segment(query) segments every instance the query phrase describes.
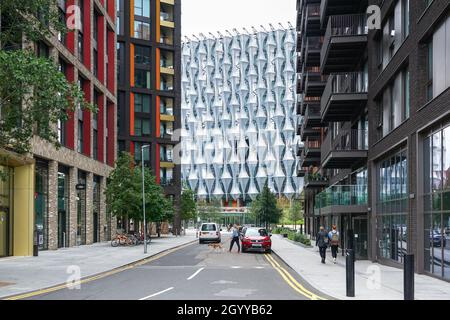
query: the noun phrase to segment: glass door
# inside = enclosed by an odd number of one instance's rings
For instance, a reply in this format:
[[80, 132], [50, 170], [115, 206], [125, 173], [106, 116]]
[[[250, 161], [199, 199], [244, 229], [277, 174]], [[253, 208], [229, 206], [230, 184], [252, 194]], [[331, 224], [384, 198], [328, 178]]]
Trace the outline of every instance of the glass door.
[[356, 259], [367, 259], [368, 255], [368, 221], [366, 216], [358, 216], [353, 218], [354, 242], [355, 255]]
[[9, 255], [8, 245], [8, 241], [9, 219], [9, 215], [8, 210], [9, 209], [0, 207], [0, 257], [4, 257]]

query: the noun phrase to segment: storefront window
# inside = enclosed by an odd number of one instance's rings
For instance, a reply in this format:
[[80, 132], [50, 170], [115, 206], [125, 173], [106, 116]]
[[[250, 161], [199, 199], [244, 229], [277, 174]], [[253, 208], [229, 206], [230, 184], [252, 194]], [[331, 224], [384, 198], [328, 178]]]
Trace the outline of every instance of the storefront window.
[[100, 186], [101, 178], [98, 176], [94, 176], [93, 185], [93, 242], [99, 242], [100, 240], [101, 225], [100, 222]]
[[36, 161], [35, 180], [35, 229], [36, 227], [38, 246], [39, 250], [44, 250], [48, 249], [48, 163], [43, 161]]
[[81, 171], [78, 172], [77, 205], [77, 245], [86, 245], [86, 173]]
[[60, 166], [58, 170], [58, 248], [65, 247], [69, 247], [69, 216], [70, 218], [69, 209], [69, 172], [68, 168]]
[[438, 276], [446, 279], [450, 279], [450, 125], [442, 129], [438, 130], [426, 138], [424, 142], [424, 194], [423, 198], [424, 202], [424, 244], [425, 270]]
[[408, 171], [407, 150], [402, 150], [380, 162], [379, 171], [377, 213], [377, 232], [379, 243], [379, 256], [386, 259], [390, 259], [403, 264], [403, 258], [407, 251], [407, 223], [408, 201]]

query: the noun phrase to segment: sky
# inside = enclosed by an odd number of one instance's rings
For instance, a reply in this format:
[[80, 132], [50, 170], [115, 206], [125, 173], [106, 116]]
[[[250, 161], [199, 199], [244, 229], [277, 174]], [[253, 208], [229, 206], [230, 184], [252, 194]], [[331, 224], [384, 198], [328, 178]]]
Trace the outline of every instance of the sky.
[[251, 32], [251, 25], [259, 30], [262, 24], [268, 31], [270, 22], [275, 28], [279, 27], [278, 23], [282, 23], [283, 27], [288, 27], [287, 21], [295, 27], [296, 21], [296, 0], [182, 0], [182, 29], [183, 41], [185, 36], [198, 35], [200, 32], [207, 36], [209, 31], [217, 36], [217, 31], [224, 33], [225, 29], [231, 32], [235, 27], [240, 33], [244, 27]]

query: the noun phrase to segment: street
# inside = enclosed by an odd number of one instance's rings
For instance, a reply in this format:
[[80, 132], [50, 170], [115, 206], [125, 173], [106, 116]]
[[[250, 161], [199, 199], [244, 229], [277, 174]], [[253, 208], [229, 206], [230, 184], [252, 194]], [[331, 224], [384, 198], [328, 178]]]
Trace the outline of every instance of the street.
[[223, 250], [215, 250], [206, 244], [193, 243], [168, 253], [147, 263], [139, 264], [116, 273], [110, 275], [83, 279], [79, 289], [69, 289], [65, 287], [53, 291], [45, 290], [39, 291], [26, 299], [61, 300], [207, 300], [289, 300], [328, 299], [325, 295], [310, 287], [291, 269], [273, 254], [250, 253], [238, 254], [235, 246], [232, 253], [228, 253], [229, 243], [229, 235], [223, 234], [222, 239]]

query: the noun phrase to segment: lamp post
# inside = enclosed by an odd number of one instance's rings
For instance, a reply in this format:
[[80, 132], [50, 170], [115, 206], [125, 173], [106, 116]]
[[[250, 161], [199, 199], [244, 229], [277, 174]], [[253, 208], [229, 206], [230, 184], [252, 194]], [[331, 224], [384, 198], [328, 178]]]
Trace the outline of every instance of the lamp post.
[[143, 206], [143, 210], [144, 230], [144, 254], [148, 253], [147, 252], [147, 246], [146, 231], [147, 233], [146, 218], [145, 199], [145, 188], [144, 161], [144, 149], [150, 147], [150, 145], [143, 145], [141, 148], [141, 155], [142, 175], [142, 186]]

